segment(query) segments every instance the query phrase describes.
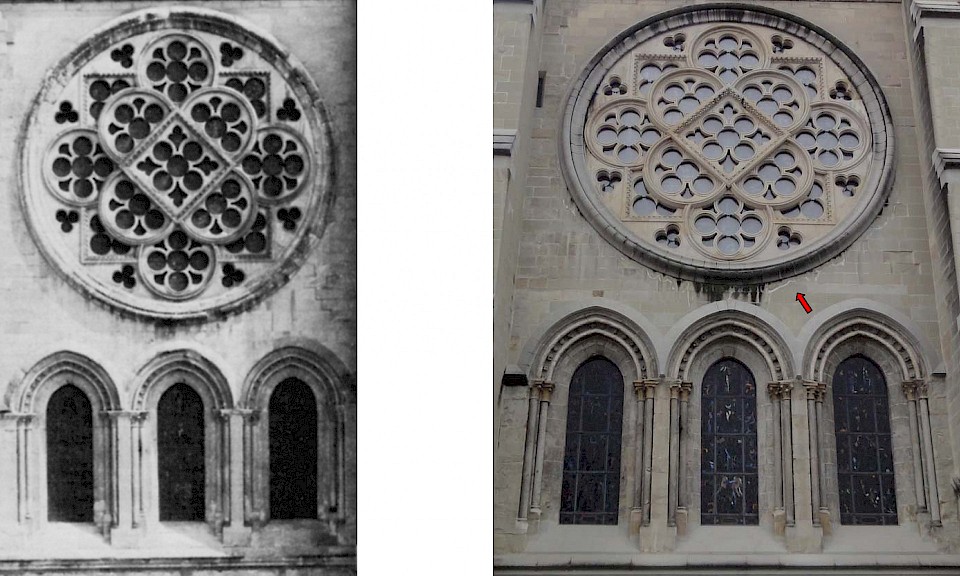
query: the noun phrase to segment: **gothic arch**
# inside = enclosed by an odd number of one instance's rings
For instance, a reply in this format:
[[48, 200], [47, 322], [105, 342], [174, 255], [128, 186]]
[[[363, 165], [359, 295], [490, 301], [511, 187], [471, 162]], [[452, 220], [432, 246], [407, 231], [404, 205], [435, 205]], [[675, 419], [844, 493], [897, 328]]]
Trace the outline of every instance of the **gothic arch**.
[[[18, 480], [21, 487], [17, 495], [21, 521], [46, 522], [48, 511], [46, 420], [46, 406], [52, 395], [64, 385], [72, 384], [82, 391], [90, 402], [92, 414], [94, 524], [104, 531], [108, 530], [116, 513], [111, 482], [113, 464], [110, 456], [114, 449], [111, 424], [106, 416], [108, 412], [121, 409], [120, 398], [114, 383], [103, 368], [88, 357], [69, 351], [61, 351], [50, 355], [37, 362], [24, 376], [10, 398], [10, 407], [20, 416], [24, 432], [18, 438], [18, 450], [21, 454], [17, 467]], [[28, 431], [36, 431], [36, 440], [29, 440]]]
[[142, 411], [153, 409], [165, 388], [175, 383], [178, 377], [196, 386], [197, 391], [208, 405], [207, 410], [233, 409], [233, 397], [228, 384], [221, 371], [211, 362], [201, 355], [191, 350], [181, 349], [161, 353], [145, 365], [137, 374], [131, 405], [133, 411]]
[[737, 340], [754, 349], [763, 359], [774, 380], [785, 380], [794, 377], [794, 360], [789, 343], [793, 340], [785, 326], [766, 311], [751, 305], [724, 302], [705, 306], [688, 314], [676, 324], [666, 338], [675, 342], [669, 355], [666, 367], [667, 376], [681, 380], [689, 380], [688, 372], [696, 357], [713, 343], [732, 340]]
[[160, 353], [139, 370], [135, 379], [131, 407], [135, 413], [145, 413], [142, 431], [134, 442], [139, 442], [143, 455], [144, 493], [142, 510], [135, 506], [134, 515], [144, 517], [148, 523], [160, 523], [159, 506], [161, 485], [159, 479], [157, 408], [158, 402], [165, 391], [176, 384], [184, 383], [192, 387], [200, 396], [203, 402], [204, 426], [205, 492], [206, 521], [215, 532], [219, 532], [225, 522], [229, 521], [228, 496], [226, 489], [226, 455], [224, 445], [223, 411], [234, 408], [233, 397], [227, 382], [221, 371], [211, 362], [195, 351], [181, 349]]
[[[803, 367], [805, 377], [821, 382], [827, 382], [831, 376], [827, 371], [830, 359], [839, 348], [846, 342], [857, 339], [864, 339], [877, 345], [891, 356], [895, 362], [902, 381], [923, 378], [929, 374], [928, 362], [922, 351], [923, 347], [918, 336], [895, 319], [878, 311], [862, 307], [852, 307], [829, 318], [825, 318], [810, 333], [804, 353]], [[874, 358], [876, 362], [881, 362], [881, 358]]]
[[626, 353], [638, 379], [655, 378], [658, 373], [658, 364], [654, 346], [647, 333], [639, 325], [620, 313], [598, 306], [592, 306], [569, 314], [558, 321], [540, 338], [529, 369], [529, 374], [533, 380], [553, 381], [553, 375], [558, 363], [566, 353], [575, 347], [591, 340], [607, 343]]
[[248, 458], [253, 484], [251, 520], [256, 526], [268, 522], [270, 506], [270, 481], [269, 404], [272, 393], [279, 384], [291, 378], [301, 381], [311, 389], [317, 401], [318, 471], [317, 519], [326, 521], [329, 531], [334, 534], [346, 518], [346, 406], [355, 403], [355, 391], [352, 378], [345, 366], [331, 351], [316, 343], [312, 350], [296, 345], [285, 346], [269, 353], [252, 368], [244, 384], [240, 405], [250, 412], [251, 430], [253, 446]]
[[45, 357], [32, 366], [14, 389], [9, 405], [13, 411], [24, 414], [32, 414], [42, 407], [37, 404], [38, 393], [50, 386], [57, 387], [68, 380], [86, 393], [97, 411], [119, 410], [121, 406], [120, 398], [115, 385], [107, 373], [99, 364], [87, 357], [77, 353], [68, 351], [61, 351]]

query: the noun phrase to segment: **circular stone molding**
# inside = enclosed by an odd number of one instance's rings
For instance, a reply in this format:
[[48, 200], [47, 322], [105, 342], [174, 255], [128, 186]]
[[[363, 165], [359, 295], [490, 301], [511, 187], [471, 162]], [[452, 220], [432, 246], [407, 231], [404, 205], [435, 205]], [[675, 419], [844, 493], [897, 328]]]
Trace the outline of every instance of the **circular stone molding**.
[[648, 19], [623, 32], [597, 53], [574, 83], [565, 106], [560, 142], [564, 177], [582, 213], [605, 239], [636, 261], [681, 279], [743, 283], [772, 281], [802, 273], [836, 256], [863, 233], [880, 211], [893, 181], [893, 133], [889, 110], [876, 79], [848, 48], [820, 28], [780, 12], [760, 7], [726, 4], [681, 8]]
[[248, 308], [284, 283], [298, 269], [322, 233], [332, 196], [333, 166], [329, 129], [318, 90], [303, 67], [271, 36], [232, 17], [203, 9], [170, 8], [138, 11], [94, 33], [48, 73], [24, 123], [20, 137], [20, 200], [30, 232], [46, 259], [78, 290], [121, 311], [156, 319], [206, 319]]

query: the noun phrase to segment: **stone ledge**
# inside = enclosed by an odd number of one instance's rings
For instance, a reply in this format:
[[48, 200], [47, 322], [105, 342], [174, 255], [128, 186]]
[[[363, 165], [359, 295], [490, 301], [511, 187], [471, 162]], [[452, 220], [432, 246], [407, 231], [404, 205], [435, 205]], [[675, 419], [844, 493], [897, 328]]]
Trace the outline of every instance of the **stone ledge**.
[[493, 152], [494, 156], [512, 156], [517, 137], [517, 131], [513, 129], [494, 129], [493, 134]]
[[326, 568], [334, 570], [343, 569], [348, 572], [356, 572], [356, 553], [354, 549], [338, 554], [310, 556], [255, 558], [222, 557], [218, 558], [200, 557], [166, 558], [95, 559], [87, 560], [0, 560], [0, 574], [16, 574], [45, 573], [69, 570], [73, 572], [100, 571], [106, 570], [111, 572], [148, 570], [152, 572], [167, 570], [186, 573], [195, 570], [212, 570], [221, 571], [227, 569], [232, 571], [259, 570], [271, 570], [276, 569], [280, 571], [301, 568]]
[[495, 571], [506, 573], [518, 573], [535, 570], [542, 573], [543, 568], [562, 567], [579, 571], [585, 570], [592, 574], [613, 573], [623, 573], [633, 568], [672, 567], [702, 568], [706, 567], [729, 568], [742, 568], [748, 566], [759, 568], [795, 567], [809, 570], [823, 568], [868, 567], [872, 570], [887, 570], [926, 567], [952, 569], [954, 574], [960, 566], [960, 554], [795, 554], [589, 554], [524, 553], [498, 556], [494, 558]]

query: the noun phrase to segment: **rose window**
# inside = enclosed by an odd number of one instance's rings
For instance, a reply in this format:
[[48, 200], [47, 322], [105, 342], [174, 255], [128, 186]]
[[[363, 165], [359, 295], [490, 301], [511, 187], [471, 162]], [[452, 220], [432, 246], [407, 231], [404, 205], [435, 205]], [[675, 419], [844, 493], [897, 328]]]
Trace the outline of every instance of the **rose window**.
[[[862, 233], [881, 208], [892, 181], [892, 137], [888, 109], [875, 79], [844, 46], [789, 16], [738, 8], [721, 11], [692, 7], [621, 35], [621, 41], [595, 56], [579, 79], [567, 106], [564, 132], [564, 174], [581, 211], [607, 240], [637, 260], [679, 277], [763, 281], [795, 274], [830, 259]], [[734, 23], [719, 20], [731, 11], [741, 13]]]
[[[146, 15], [135, 15], [90, 39], [84, 46], [104, 46], [100, 52], [77, 51], [72, 60], [49, 72], [56, 82], [45, 82], [32, 110], [21, 154], [24, 203], [32, 233], [48, 259], [76, 286], [120, 309], [156, 317], [204, 317], [241, 309], [283, 283], [308, 253], [309, 244], [319, 236], [330, 167], [323, 115], [317, 91], [306, 72], [287, 59], [285, 50], [228, 20], [183, 8]], [[616, 143], [633, 138], [623, 130], [643, 124], [636, 111], [613, 120]], [[636, 142], [619, 146], [641, 152]], [[631, 164], [637, 158], [624, 154]]]

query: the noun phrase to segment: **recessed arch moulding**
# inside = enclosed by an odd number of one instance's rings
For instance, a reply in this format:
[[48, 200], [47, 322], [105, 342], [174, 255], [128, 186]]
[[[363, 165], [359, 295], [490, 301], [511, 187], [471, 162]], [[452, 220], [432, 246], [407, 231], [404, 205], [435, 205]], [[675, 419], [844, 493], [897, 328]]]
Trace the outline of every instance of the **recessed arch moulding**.
[[617, 348], [631, 362], [631, 370], [641, 379], [664, 378], [671, 380], [688, 380], [687, 370], [696, 356], [717, 343], [735, 341], [754, 350], [763, 359], [770, 374], [777, 380], [805, 379], [826, 382], [830, 376], [824, 373], [827, 358], [840, 344], [857, 339], [870, 341], [886, 352], [899, 368], [904, 381], [930, 377], [932, 369], [942, 362], [935, 348], [930, 346], [917, 324], [898, 311], [883, 304], [866, 299], [856, 299], [826, 308], [810, 318], [798, 334], [794, 334], [778, 317], [758, 306], [737, 301], [725, 301], [708, 304], [689, 312], [664, 334], [637, 310], [623, 304], [610, 302], [611, 306], [572, 303], [558, 306], [559, 312], [546, 320], [527, 341], [518, 358], [519, 367], [526, 372], [531, 381], [551, 381], [553, 369], [562, 358], [565, 351], [591, 338]]
[[583, 215], [607, 241], [635, 260], [671, 276], [693, 280], [767, 282], [802, 273], [836, 256], [862, 234], [879, 212], [894, 180], [893, 133], [889, 111], [877, 81], [852, 51], [822, 29], [779, 11], [724, 3], [673, 10], [631, 26], [596, 53], [571, 86], [562, 117], [559, 152], [566, 184]]

